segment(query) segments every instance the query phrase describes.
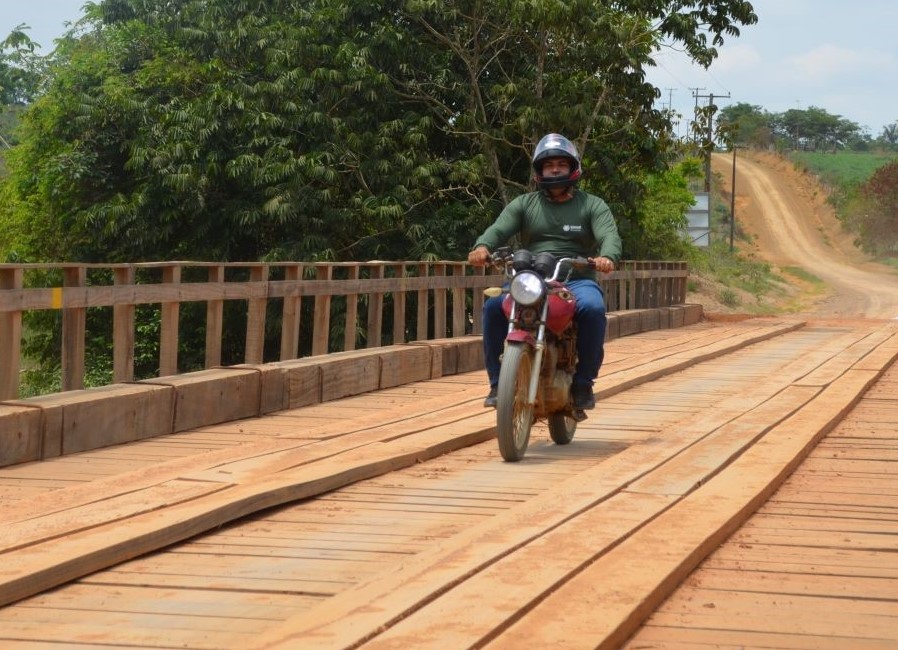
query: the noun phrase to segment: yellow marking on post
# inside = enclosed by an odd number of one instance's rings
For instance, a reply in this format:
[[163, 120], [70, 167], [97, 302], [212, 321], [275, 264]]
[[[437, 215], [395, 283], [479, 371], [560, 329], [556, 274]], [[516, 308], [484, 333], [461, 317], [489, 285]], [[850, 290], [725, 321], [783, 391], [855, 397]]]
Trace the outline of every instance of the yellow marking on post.
[[51, 291], [51, 308], [56, 309], [61, 309], [63, 304], [62, 297], [62, 287], [53, 287]]

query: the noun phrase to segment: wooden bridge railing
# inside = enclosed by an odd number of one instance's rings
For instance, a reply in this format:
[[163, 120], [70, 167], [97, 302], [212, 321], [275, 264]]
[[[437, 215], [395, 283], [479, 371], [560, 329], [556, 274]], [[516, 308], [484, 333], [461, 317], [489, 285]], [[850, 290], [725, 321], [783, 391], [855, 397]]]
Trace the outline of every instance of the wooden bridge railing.
[[[246, 302], [245, 363], [294, 359], [306, 354], [317, 355], [336, 350], [354, 350], [360, 338], [367, 347], [481, 333], [482, 288], [499, 285], [501, 279], [461, 262], [271, 263], [213, 263], [175, 261], [131, 264], [0, 264], [0, 400], [17, 398], [19, 391], [24, 312], [40, 310], [61, 310], [61, 390], [83, 389], [87, 336], [88, 309], [112, 309], [113, 382], [125, 382], [134, 380], [135, 352], [135, 310], [138, 305], [159, 305], [158, 377], [178, 374], [180, 306], [185, 303], [205, 302], [205, 368], [221, 366], [225, 300]], [[620, 269], [601, 278], [609, 311], [678, 305], [685, 302], [687, 270], [685, 262], [649, 262], [623, 262]], [[280, 348], [273, 359], [265, 359], [266, 321], [272, 307], [280, 310]], [[392, 324], [392, 332], [383, 332], [385, 322]], [[343, 300], [342, 310], [334, 306], [335, 299]], [[336, 339], [342, 325], [342, 342]]]

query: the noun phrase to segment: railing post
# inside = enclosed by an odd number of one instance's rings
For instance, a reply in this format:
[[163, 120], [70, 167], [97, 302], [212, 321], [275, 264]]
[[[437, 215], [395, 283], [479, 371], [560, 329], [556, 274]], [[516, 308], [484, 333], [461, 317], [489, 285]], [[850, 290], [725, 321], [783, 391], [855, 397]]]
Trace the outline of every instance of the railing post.
[[393, 306], [393, 343], [396, 345], [405, 343], [406, 297], [406, 293], [403, 287], [406, 274], [406, 268], [404, 264], [398, 264], [394, 267], [396, 270], [396, 279], [400, 284], [400, 288], [392, 292]]
[[[175, 375], [178, 371], [179, 312], [179, 301], [175, 300], [171, 302], [162, 302], [161, 308], [160, 359], [160, 377]], [[162, 280], [165, 285], [179, 285], [181, 280], [181, 265], [176, 265], [162, 267]]]
[[[301, 292], [297, 290], [284, 296], [283, 302], [280, 360], [296, 359], [299, 355], [299, 342], [301, 311]], [[285, 267], [285, 280], [298, 283], [301, 279], [303, 267], [300, 263]]]
[[[315, 295], [314, 308], [313, 327], [312, 355], [326, 354], [328, 350], [330, 321], [331, 295]], [[316, 268], [316, 280], [332, 280], [333, 266], [329, 264], [317, 264]]]
[[[18, 398], [20, 365], [22, 326], [22, 312], [18, 311], [0, 312], [0, 400]], [[21, 290], [23, 285], [23, 271], [20, 267], [0, 270], [0, 290]]]
[[[82, 389], [84, 385], [86, 318], [86, 307], [66, 307], [63, 303], [62, 326], [62, 391]], [[86, 267], [68, 267], [63, 270], [64, 278], [63, 284], [65, 288], [78, 288], [86, 286]]]
[[[483, 288], [474, 288], [472, 296], [472, 321], [473, 319], [472, 330], [472, 334], [482, 334], [482, 311], [485, 300]], [[481, 276], [485, 275], [485, 267], [473, 267], [473, 272], [475, 276]], [[501, 278], [497, 281], [501, 282]]]
[[[428, 322], [429, 300], [429, 290], [425, 288], [417, 290], [417, 323], [415, 337], [418, 340], [428, 340]], [[429, 278], [429, 267], [426, 263], [418, 265], [418, 276], [424, 278]]]
[[619, 287], [618, 298], [619, 302], [618, 309], [623, 310], [631, 309], [635, 296], [635, 283], [633, 271], [635, 264], [631, 261], [623, 263], [619, 279]]
[[684, 272], [682, 276], [678, 281], [677, 285], [678, 289], [677, 300], [677, 304], [685, 304], [688, 287], [688, 263], [684, 262], [679, 262], [679, 268]]
[[265, 326], [268, 290], [267, 292], [268, 270], [268, 265], [253, 266], [250, 271], [250, 282], [255, 283], [266, 283], [266, 289], [262, 297], [248, 299], [247, 326], [245, 344], [245, 364], [259, 364], [263, 363], [264, 350]]
[[[135, 305], [131, 303], [117, 303], [113, 307], [113, 378], [116, 383], [134, 381], [135, 321]], [[136, 275], [134, 266], [127, 267], [115, 267], [114, 272], [114, 285], [119, 286], [134, 285]]]
[[[380, 291], [368, 293], [367, 341], [367, 348], [382, 346], [382, 329], [383, 311], [384, 293]], [[370, 269], [370, 279], [384, 279], [384, 264], [377, 264]]]
[[[452, 302], [452, 329], [451, 336], [456, 337], [465, 335], [466, 306], [465, 301], [465, 288], [453, 286], [451, 290]], [[465, 263], [457, 263], [452, 265], [452, 274], [453, 278], [463, 278], [465, 274]]]
[[[205, 368], [221, 366], [221, 355], [223, 332], [223, 311], [224, 301], [219, 299], [209, 299], [206, 305], [206, 328], [205, 351]], [[218, 265], [209, 267], [207, 279], [208, 284], [223, 284], [225, 280], [225, 270], [223, 266]]]
[[[434, 338], [439, 339], [447, 336], [447, 292], [445, 288], [434, 288]], [[436, 263], [433, 268], [435, 277], [445, 278], [447, 274], [446, 263]]]
[[[355, 350], [356, 344], [358, 316], [358, 293], [350, 293], [345, 296], [344, 342], [343, 351]], [[360, 276], [360, 269], [359, 265], [353, 265], [347, 268], [348, 276], [347, 280], [358, 280]]]

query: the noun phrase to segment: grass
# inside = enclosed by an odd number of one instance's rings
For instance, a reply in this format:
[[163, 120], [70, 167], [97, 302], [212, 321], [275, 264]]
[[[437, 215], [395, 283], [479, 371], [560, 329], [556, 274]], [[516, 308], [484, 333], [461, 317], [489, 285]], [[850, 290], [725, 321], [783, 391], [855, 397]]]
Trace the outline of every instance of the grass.
[[791, 266], [783, 267], [783, 271], [801, 280], [809, 283], [822, 285], [824, 281], [801, 267]]
[[843, 152], [829, 153], [807, 152], [793, 152], [788, 156], [795, 164], [806, 171], [819, 177], [822, 182], [830, 186], [839, 187], [858, 185], [869, 179], [876, 170], [887, 163], [898, 159], [898, 155], [893, 152]]

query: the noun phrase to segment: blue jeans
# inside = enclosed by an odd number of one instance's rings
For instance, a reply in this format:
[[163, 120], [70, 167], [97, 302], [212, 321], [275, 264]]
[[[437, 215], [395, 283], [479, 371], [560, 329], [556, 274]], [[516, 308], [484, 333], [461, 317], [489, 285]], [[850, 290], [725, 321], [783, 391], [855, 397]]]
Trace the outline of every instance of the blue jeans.
[[[604, 356], [604, 344], [607, 321], [603, 292], [595, 281], [588, 279], [574, 279], [566, 284], [577, 300], [575, 316], [577, 324], [577, 350], [578, 360], [573, 380], [573, 384], [585, 384], [591, 386], [598, 375]], [[499, 380], [500, 366], [500, 357], [504, 348], [504, 341], [508, 331], [508, 321], [502, 309], [505, 294], [485, 300], [483, 307], [483, 345], [486, 369], [491, 386], [496, 386]]]

